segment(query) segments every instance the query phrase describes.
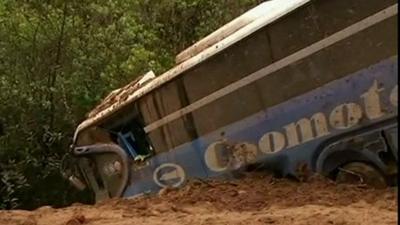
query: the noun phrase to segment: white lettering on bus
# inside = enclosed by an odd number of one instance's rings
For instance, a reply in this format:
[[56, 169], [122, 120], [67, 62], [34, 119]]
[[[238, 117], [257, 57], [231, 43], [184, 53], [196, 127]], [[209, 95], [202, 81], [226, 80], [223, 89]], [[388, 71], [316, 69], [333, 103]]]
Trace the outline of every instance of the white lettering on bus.
[[[273, 153], [284, 149], [293, 147], [326, 135], [330, 134], [326, 117], [321, 111], [313, 115], [311, 119], [303, 118], [293, 123], [283, 126], [286, 133], [286, 137], [279, 132], [275, 131], [269, 132], [262, 136], [259, 142], [259, 147], [262, 153]], [[363, 117], [363, 112], [362, 108], [359, 104], [352, 102], [337, 105], [329, 114], [329, 125], [333, 128], [341, 130], [344, 129], [348, 129], [358, 125]], [[378, 87], [378, 82], [375, 80], [370, 88], [366, 92], [361, 95], [361, 99], [363, 99], [366, 117], [371, 120], [380, 118], [385, 115], [381, 106], [380, 94], [384, 89]], [[390, 101], [393, 106], [397, 106], [397, 84], [390, 93]]]
[[269, 132], [264, 135], [259, 141], [259, 145], [260, 149], [263, 153], [271, 153], [276, 152], [282, 150], [285, 146], [285, 139], [284, 135], [279, 132], [273, 131], [274, 132]]
[[392, 90], [390, 96], [390, 101], [393, 106], [397, 107], [398, 105], [398, 85], [396, 85]]
[[325, 115], [322, 113], [315, 113], [311, 118], [311, 120], [307, 118], [303, 118], [295, 123], [291, 123], [285, 126], [286, 134], [288, 142], [288, 147], [292, 147], [311, 140], [315, 139], [315, 138], [324, 136], [329, 134], [328, 127]]
[[331, 112], [329, 117], [330, 125], [335, 128], [338, 129], [348, 129], [358, 124], [361, 119], [363, 115], [361, 107], [358, 104], [354, 103], [346, 103], [338, 106]]
[[380, 98], [379, 92], [383, 92], [384, 88], [379, 88], [378, 86], [378, 82], [375, 80], [372, 86], [367, 92], [360, 96], [364, 99], [364, 101], [366, 114], [369, 119], [376, 119], [381, 117], [385, 114], [382, 111], [381, 107]]
[[[283, 126], [284, 133], [277, 131], [270, 131], [264, 134], [260, 139], [258, 145], [261, 152], [265, 154], [269, 154], [273, 153], [302, 144], [304, 143], [330, 134], [329, 127], [340, 130], [349, 129], [359, 124], [364, 115], [364, 112], [362, 106], [353, 102], [348, 102], [336, 106], [329, 114], [329, 124], [325, 114], [321, 112], [314, 113], [310, 118], [302, 118], [295, 122], [293, 122]], [[366, 118], [370, 120], [378, 119], [386, 115], [382, 109], [380, 93], [385, 89], [379, 87], [378, 82], [375, 80], [370, 88], [364, 93], [360, 97], [364, 105]], [[397, 107], [397, 93], [398, 87], [397, 85], [391, 90], [389, 98], [390, 102], [393, 106]], [[211, 160], [210, 157], [206, 157], [207, 162]], [[219, 171], [228, 169], [220, 167]], [[210, 154], [208, 148], [205, 155]], [[217, 171], [214, 167], [212, 170]], [[217, 151], [216, 149], [212, 149], [213, 151]]]

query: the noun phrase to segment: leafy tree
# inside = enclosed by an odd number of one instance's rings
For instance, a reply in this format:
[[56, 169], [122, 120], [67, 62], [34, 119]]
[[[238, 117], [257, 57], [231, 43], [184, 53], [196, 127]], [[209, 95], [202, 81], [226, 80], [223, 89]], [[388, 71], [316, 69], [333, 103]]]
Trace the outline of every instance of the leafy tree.
[[175, 54], [259, 2], [255, 0], [223, 0], [219, 1], [203, 0], [90, 0], [83, 1], [73, 0], [51, 0], [47, 1], [33, 0], [1, 0], [0, 6], [0, 123], [4, 134], [0, 138], [0, 208], [21, 208], [30, 209], [46, 204], [61, 206], [77, 201], [90, 202], [92, 198], [88, 192], [77, 193], [59, 174], [60, 161], [68, 148], [75, 128], [89, 110], [95, 106], [108, 92], [129, 82], [150, 69], [160, 74], [173, 66]]

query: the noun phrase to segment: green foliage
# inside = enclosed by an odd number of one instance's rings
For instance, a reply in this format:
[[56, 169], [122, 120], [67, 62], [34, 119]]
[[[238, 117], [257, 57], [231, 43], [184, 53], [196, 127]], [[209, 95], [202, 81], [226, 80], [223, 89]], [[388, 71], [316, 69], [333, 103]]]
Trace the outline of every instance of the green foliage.
[[76, 201], [90, 202], [91, 198], [89, 192], [77, 193], [59, 174], [60, 160], [68, 148], [75, 128], [89, 110], [95, 106], [109, 91], [125, 84], [150, 69], [159, 74], [173, 66], [175, 54], [259, 2], [255, 0], [223, 0], [219, 1], [203, 0], [89, 0], [85, 1], [71, 0], [29, 1], [1, 0], [0, 8], [0, 123], [4, 123], [4, 135], [0, 137], [0, 208], [23, 208], [30, 209], [46, 204], [61, 206]]

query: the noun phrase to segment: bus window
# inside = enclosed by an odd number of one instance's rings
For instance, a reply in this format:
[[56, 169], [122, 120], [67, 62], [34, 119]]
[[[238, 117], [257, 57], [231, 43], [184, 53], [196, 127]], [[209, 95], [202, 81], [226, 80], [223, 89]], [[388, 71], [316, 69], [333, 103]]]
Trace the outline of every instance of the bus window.
[[118, 143], [130, 156], [136, 160], [143, 160], [147, 158], [153, 154], [153, 150], [143, 129], [140, 125], [134, 122], [131, 122], [124, 127], [117, 133], [118, 137], [117, 136]]
[[136, 141], [131, 131], [126, 133], [119, 132], [118, 135], [118, 144], [124, 148], [125, 150], [130, 156], [135, 157], [139, 154], [138, 153], [137, 151], [139, 150], [136, 145], [135, 141]]

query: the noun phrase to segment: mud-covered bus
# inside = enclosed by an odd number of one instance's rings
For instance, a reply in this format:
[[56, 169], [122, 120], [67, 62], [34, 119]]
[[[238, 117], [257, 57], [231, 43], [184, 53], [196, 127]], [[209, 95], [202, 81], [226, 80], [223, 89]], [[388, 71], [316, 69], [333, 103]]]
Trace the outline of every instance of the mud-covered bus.
[[166, 187], [180, 187], [191, 179], [217, 178], [226, 179], [234, 178], [237, 171], [253, 168], [269, 170], [281, 176], [299, 177], [307, 170], [341, 181], [357, 179], [383, 186], [396, 184], [398, 148], [397, 129], [398, 102], [397, 23], [397, 0], [272, 0], [263, 3], [222, 27], [177, 55], [175, 67], [156, 77], [151, 71], [123, 88], [113, 91], [77, 128], [71, 148], [71, 157], [63, 163], [63, 174], [78, 188], [88, 187], [95, 192], [97, 201], [112, 197], [126, 197], [155, 192]]

